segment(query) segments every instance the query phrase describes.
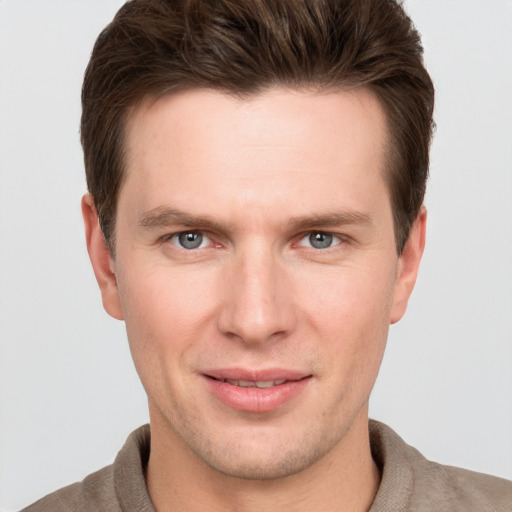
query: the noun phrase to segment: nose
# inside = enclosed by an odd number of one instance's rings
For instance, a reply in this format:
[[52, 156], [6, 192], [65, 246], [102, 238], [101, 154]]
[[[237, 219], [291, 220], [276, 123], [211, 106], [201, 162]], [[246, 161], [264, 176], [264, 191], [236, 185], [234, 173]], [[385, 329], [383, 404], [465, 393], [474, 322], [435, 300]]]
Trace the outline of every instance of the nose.
[[269, 247], [253, 247], [234, 255], [224, 272], [222, 285], [223, 293], [223, 300], [218, 316], [218, 328], [224, 335], [241, 341], [247, 344], [258, 344], [273, 340], [284, 338], [292, 332], [296, 323], [295, 308], [294, 310], [292, 284], [284, 265]]

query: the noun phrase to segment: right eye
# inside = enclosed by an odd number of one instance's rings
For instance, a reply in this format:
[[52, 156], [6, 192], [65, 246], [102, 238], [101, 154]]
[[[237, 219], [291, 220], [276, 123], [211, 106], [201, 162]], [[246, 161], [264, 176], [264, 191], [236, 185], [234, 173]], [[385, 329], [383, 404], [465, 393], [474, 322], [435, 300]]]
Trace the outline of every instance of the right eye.
[[301, 246], [308, 247], [320, 250], [324, 249], [328, 249], [336, 246], [342, 244], [342, 239], [338, 236], [328, 232], [318, 231], [314, 231], [309, 233], [300, 241], [299, 245]]
[[211, 244], [210, 239], [200, 231], [185, 231], [176, 234], [171, 237], [170, 238], [171, 243], [183, 249], [190, 250], [198, 249], [206, 247]]

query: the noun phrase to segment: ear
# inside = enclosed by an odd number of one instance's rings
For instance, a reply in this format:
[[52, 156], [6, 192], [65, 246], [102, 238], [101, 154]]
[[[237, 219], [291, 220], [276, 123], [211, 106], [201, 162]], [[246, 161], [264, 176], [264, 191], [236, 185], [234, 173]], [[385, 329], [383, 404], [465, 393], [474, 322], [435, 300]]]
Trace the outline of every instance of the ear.
[[87, 248], [96, 278], [101, 292], [103, 305], [108, 314], [117, 319], [122, 320], [123, 316], [118, 290], [115, 272], [115, 264], [100, 227], [96, 210], [92, 196], [89, 193], [83, 196], [81, 205], [85, 229]]
[[411, 228], [409, 236], [399, 260], [397, 281], [395, 287], [393, 303], [390, 322], [392, 324], [398, 322], [403, 316], [406, 310], [409, 298], [413, 290], [417, 277], [420, 263], [423, 253], [425, 244], [427, 212], [423, 205]]

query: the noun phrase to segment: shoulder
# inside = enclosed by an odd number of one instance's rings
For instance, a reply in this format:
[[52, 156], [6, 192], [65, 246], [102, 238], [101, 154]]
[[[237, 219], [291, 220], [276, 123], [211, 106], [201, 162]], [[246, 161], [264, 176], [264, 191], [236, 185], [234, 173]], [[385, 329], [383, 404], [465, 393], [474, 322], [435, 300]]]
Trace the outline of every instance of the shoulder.
[[427, 460], [420, 452], [406, 443], [392, 430], [384, 424], [372, 421], [370, 425], [370, 434], [372, 442], [372, 451], [375, 461], [380, 467], [382, 475], [381, 485], [376, 498], [377, 506], [370, 510], [387, 510], [392, 502], [395, 511], [425, 512], [433, 510], [451, 512], [512, 512], [512, 482], [492, 476], [441, 464]]
[[89, 475], [82, 481], [63, 488], [43, 498], [22, 510], [22, 512], [121, 512], [127, 510], [137, 510], [137, 512], [154, 512], [145, 483], [145, 467], [149, 458], [150, 442], [150, 432], [149, 425], [144, 425], [130, 434], [123, 447], [118, 454], [113, 464]]
[[117, 501], [115, 492], [113, 474], [113, 466], [108, 466], [88, 476], [81, 482], [74, 483], [48, 495], [22, 510], [22, 512], [69, 512], [110, 511], [115, 512], [120, 511], [117, 505]]
[[411, 504], [421, 510], [427, 507], [438, 507], [438, 510], [448, 510], [455, 512], [487, 511], [492, 512], [512, 512], [512, 482], [504, 479], [460, 468], [442, 465], [425, 459], [421, 461], [416, 459], [413, 465], [415, 480], [415, 493]]

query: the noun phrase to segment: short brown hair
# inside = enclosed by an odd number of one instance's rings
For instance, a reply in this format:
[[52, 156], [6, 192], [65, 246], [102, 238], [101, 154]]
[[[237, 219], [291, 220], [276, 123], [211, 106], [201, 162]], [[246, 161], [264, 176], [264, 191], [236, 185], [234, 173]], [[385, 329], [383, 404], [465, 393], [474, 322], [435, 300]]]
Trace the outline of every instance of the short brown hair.
[[129, 0], [118, 12], [113, 20], [98, 37], [85, 76], [82, 93], [81, 141], [83, 146], [88, 189], [93, 197], [105, 239], [111, 250], [115, 248], [115, 224], [117, 199], [123, 178], [125, 121], [128, 112], [144, 98], [189, 88], [208, 88], [238, 95], [254, 94], [273, 86], [316, 88], [320, 91], [364, 87], [372, 91], [384, 106], [389, 128], [389, 152], [387, 176], [393, 210], [397, 253], [401, 253], [424, 198], [429, 162], [429, 150], [433, 127], [434, 88], [422, 60], [423, 51], [419, 35], [398, 1], [388, 0]]

